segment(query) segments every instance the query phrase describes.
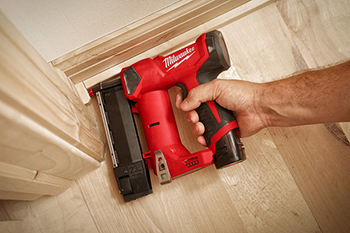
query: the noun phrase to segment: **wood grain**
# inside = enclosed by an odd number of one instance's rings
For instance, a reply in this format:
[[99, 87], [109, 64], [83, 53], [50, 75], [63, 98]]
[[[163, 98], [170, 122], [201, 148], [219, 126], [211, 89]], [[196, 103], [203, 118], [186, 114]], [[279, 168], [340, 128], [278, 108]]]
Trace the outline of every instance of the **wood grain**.
[[[264, 82], [278, 79], [289, 76], [294, 73], [299, 73], [307, 69], [314, 69], [320, 66], [327, 66], [338, 63], [344, 60], [344, 54], [338, 52], [348, 49], [350, 45], [342, 35], [345, 29], [349, 34], [349, 29], [344, 27], [339, 32], [340, 36], [334, 32], [329, 23], [319, 23], [330, 19], [326, 16], [332, 15], [332, 27], [344, 24], [335, 22], [344, 20], [342, 12], [349, 10], [349, 4], [335, 4], [342, 9], [336, 10], [333, 5], [328, 7], [325, 5], [319, 10], [320, 2], [311, 4], [298, 1], [299, 6], [295, 5], [297, 1], [283, 1], [259, 11], [260, 15], [256, 14], [254, 21], [249, 20], [251, 15], [241, 20], [242, 22], [225, 27], [224, 32], [227, 32], [229, 47], [234, 65], [242, 79], [259, 82]], [[306, 201], [310, 208], [312, 213], [323, 232], [346, 232], [349, 227], [348, 223], [350, 218], [349, 203], [347, 198], [350, 194], [348, 181], [349, 175], [349, 162], [347, 158], [350, 153], [344, 134], [339, 127], [337, 136], [323, 125], [308, 126], [293, 128], [274, 128], [269, 130], [275, 143]], [[242, 25], [246, 28], [243, 34], [229, 34], [228, 31], [243, 31]], [[279, 21], [280, 27], [271, 27], [276, 24], [275, 20]], [[286, 14], [294, 20], [285, 20]], [[337, 46], [329, 46], [334, 40]], [[333, 16], [339, 10], [339, 17]], [[316, 49], [315, 42], [321, 42]], [[330, 61], [326, 55], [330, 54], [332, 57]], [[324, 55], [320, 54], [320, 50], [325, 51]], [[342, 45], [339, 38], [344, 38]], [[333, 38], [326, 39], [328, 35]], [[327, 51], [330, 47], [334, 50]], [[255, 32], [259, 27], [259, 33]], [[329, 34], [331, 30], [333, 34]]]
[[[343, 2], [323, 1], [318, 2], [286, 1], [282, 1], [277, 4], [283, 18], [287, 24], [292, 36], [310, 69], [316, 69], [333, 65], [344, 62], [350, 59], [350, 51], [349, 26], [350, 22], [349, 15], [350, 11], [348, 1]], [[350, 124], [344, 122], [340, 124], [345, 134], [350, 138]]]
[[[302, 163], [297, 166], [300, 177], [297, 179], [300, 184], [306, 183], [302, 191], [306, 197], [307, 201], [319, 223], [321, 228], [325, 232], [347, 232], [350, 227], [349, 221], [350, 217], [350, 184], [346, 181], [350, 178], [349, 169], [349, 163], [350, 147], [341, 129], [336, 125], [326, 124], [328, 125], [318, 127], [317, 132], [315, 127], [308, 129], [304, 128], [304, 133], [300, 132], [298, 136], [304, 135], [301, 146], [305, 147], [308, 146], [311, 153], [306, 154], [301, 160], [295, 160], [293, 153], [293, 149], [289, 150], [290, 156], [287, 157], [292, 167], [294, 163]], [[292, 34], [293, 39], [297, 45], [305, 61], [310, 69], [329, 66], [343, 62], [350, 59], [350, 40], [348, 36], [350, 32], [349, 28], [350, 22], [349, 14], [350, 12], [350, 2], [330, 1], [300, 2], [302, 1], [287, 1], [277, 5]], [[312, 171], [302, 168], [306, 163], [313, 167]], [[288, 140], [290, 147], [291, 147], [293, 139]]]
[[0, 71], [2, 84], [0, 90], [2, 97], [2, 101], [13, 106], [18, 110], [36, 121], [52, 132], [80, 149], [97, 160], [102, 160], [101, 154], [103, 154], [103, 144], [93, 134], [95, 126], [86, 109], [79, 99], [57, 74], [55, 70], [46, 63], [23, 37], [5, 17], [1, 14], [0, 38], [1, 60], [1, 67]]
[[[118, 191], [109, 156], [99, 169], [79, 179], [65, 192], [55, 197], [43, 197], [33, 202], [0, 202], [0, 209], [4, 220], [22, 220], [21, 232], [75, 231], [108, 232], [335, 232], [348, 232], [350, 219], [349, 210], [349, 141], [342, 129], [344, 125], [335, 123], [288, 128], [274, 128], [266, 129], [251, 137], [244, 139], [248, 159], [242, 163], [221, 170], [217, 170], [212, 166], [180, 178], [167, 185], [160, 185], [151, 171], [153, 194], [125, 204]], [[348, 40], [344, 35], [349, 34], [350, 24], [344, 14], [350, 10], [350, 3], [343, 1], [306, 1], [283, 0], [271, 4], [220, 29], [223, 33], [231, 56], [233, 67], [225, 78], [237, 78], [258, 82], [264, 82], [283, 78], [305, 70], [335, 64], [347, 58]], [[193, 152], [201, 149], [191, 131], [191, 126], [186, 120], [184, 113], [174, 109], [181, 139], [187, 148]], [[94, 98], [88, 109], [98, 117], [98, 109]], [[178, 89], [174, 88], [170, 90], [171, 101]], [[319, 51], [325, 46], [324, 53]], [[339, 25], [341, 30], [334, 30]], [[147, 149], [143, 142], [143, 150]], [[311, 43], [318, 43], [317, 47]]]
[[272, 136], [267, 129], [251, 137], [244, 140], [246, 146], [247, 160], [240, 164], [236, 165], [229, 169], [223, 169], [219, 171], [220, 176], [244, 224], [248, 232], [321, 232], [316, 221], [313, 216], [286, 164], [283, 159], [283, 157], [275, 144]]
[[274, 129], [270, 131], [275, 135], [274, 140], [290, 169], [313, 214], [317, 220], [323, 232], [347, 232], [350, 226], [349, 220], [350, 218], [350, 205], [349, 201], [350, 195], [350, 186], [348, 180], [350, 176], [350, 171], [349, 167], [350, 159], [350, 145], [343, 140], [345, 139], [336, 136], [323, 124], [318, 126], [312, 126], [298, 127], [291, 129]]
[[0, 224], [0, 229], [1, 229], [6, 232], [21, 232], [23, 229], [23, 221], [1, 221]]
[[299, 1], [281, 1], [276, 4], [278, 8], [284, 21], [285, 21], [293, 39], [304, 60], [310, 69], [328, 66], [343, 62], [350, 59], [350, 50], [349, 27], [350, 20], [349, 16], [350, 12], [349, 5], [349, 1], [334, 1], [330, 0], [320, 1]]
[[[67, 191], [57, 196], [52, 197], [50, 196], [45, 196], [34, 202], [0, 201], [0, 206], [3, 206], [2, 210], [6, 212], [9, 219], [0, 226], [6, 232], [12, 232], [13, 227], [15, 232], [26, 232], [24, 233], [36, 232], [98, 232], [92, 217], [81, 194], [78, 186], [74, 183]], [[15, 226], [10, 222], [15, 222], [20, 223]]]
[[[0, 76], [1, 81], [0, 92], [1, 96], [0, 105], [0, 123], [1, 127], [0, 138], [0, 161], [2, 169], [0, 173], [2, 198], [17, 199], [21, 197], [25, 199], [37, 197], [41, 195], [57, 195], [69, 187], [72, 183], [71, 179], [75, 179], [99, 167], [99, 161], [103, 160], [104, 148], [96, 126], [96, 121], [92, 118], [87, 109], [80, 100], [69, 80], [64, 74], [47, 64], [2, 13], [0, 13]], [[13, 198], [9, 197], [10, 193], [14, 194]]]
[[[153, 190], [152, 194], [130, 203], [123, 203], [122, 197], [118, 193], [117, 186], [113, 175], [111, 162], [108, 159], [103, 169], [96, 170], [78, 181], [85, 199], [95, 218], [98, 228], [102, 232], [200, 232], [207, 228], [208, 232], [217, 230], [221, 232], [246, 232], [239, 218], [222, 183], [217, 181], [218, 177], [216, 170], [212, 167], [203, 170], [174, 181], [170, 184], [161, 186], [153, 173], [151, 174]], [[99, 192], [109, 186], [108, 191]], [[233, 228], [230, 222], [235, 222], [235, 227]], [[100, 198], [95, 198], [97, 194]]]
[[85, 86], [83, 82], [81, 82], [77, 84], [76, 83], [75, 88], [80, 98], [84, 104], [89, 104], [91, 101], [91, 97], [90, 97], [86, 87]]
[[0, 190], [12, 192], [19, 192], [35, 194], [52, 195], [56, 195], [62, 192], [68, 188], [72, 183], [72, 181], [60, 178], [43, 173], [13, 165], [7, 164], [0, 161]]
[[339, 123], [339, 124], [346, 136], [349, 142], [350, 138], [350, 123], [346, 122], [343, 122]]
[[[44, 195], [38, 194], [34, 194], [21, 192], [17, 192], [5, 191], [1, 190], [0, 193], [0, 199], [3, 200], [14, 200], [29, 201], [33, 201], [38, 199]], [[0, 221], [2, 221], [1, 219], [0, 217]]]
[[0, 135], [0, 160], [4, 162], [37, 171], [41, 171], [49, 174], [68, 179], [75, 179], [99, 167], [99, 163], [95, 160], [48, 130], [27, 116], [1, 101], [0, 102], [1, 111], [0, 116], [0, 124], [1, 128]]

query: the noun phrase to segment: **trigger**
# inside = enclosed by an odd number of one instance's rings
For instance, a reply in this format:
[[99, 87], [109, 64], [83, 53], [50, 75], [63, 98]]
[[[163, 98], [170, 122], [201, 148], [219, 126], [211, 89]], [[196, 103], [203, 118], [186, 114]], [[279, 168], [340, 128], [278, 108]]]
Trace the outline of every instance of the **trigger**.
[[188, 95], [188, 91], [186, 87], [183, 83], [177, 83], [176, 86], [179, 86], [183, 91], [183, 99], [185, 99]]

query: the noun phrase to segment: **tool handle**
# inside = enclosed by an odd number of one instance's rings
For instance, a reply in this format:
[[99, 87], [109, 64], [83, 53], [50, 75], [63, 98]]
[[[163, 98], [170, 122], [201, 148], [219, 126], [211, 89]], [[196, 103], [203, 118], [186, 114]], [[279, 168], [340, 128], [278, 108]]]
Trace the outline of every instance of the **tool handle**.
[[232, 112], [224, 108], [218, 104], [214, 100], [206, 103], [202, 103], [196, 110], [199, 116], [199, 120], [203, 123], [205, 127], [205, 131], [203, 135], [209, 148], [213, 151], [214, 155], [214, 161], [216, 168], [220, 168], [233, 163], [239, 162], [245, 159], [244, 147], [241, 141], [240, 136], [239, 129], [235, 118]]
[[[217, 169], [227, 165], [241, 161], [245, 159], [244, 147], [241, 141], [238, 125], [232, 111], [224, 108], [214, 101], [208, 101], [210, 102], [203, 103], [196, 109], [199, 116], [199, 120], [204, 124], [205, 130], [204, 137], [209, 148], [215, 153], [214, 158], [214, 162]], [[208, 58], [197, 72], [197, 76], [196, 78], [199, 85], [209, 82], [216, 78], [223, 71], [228, 69], [230, 65], [229, 55], [221, 32], [215, 30], [206, 34], [206, 43], [209, 54]], [[184, 91], [184, 97], [187, 97], [187, 91]]]

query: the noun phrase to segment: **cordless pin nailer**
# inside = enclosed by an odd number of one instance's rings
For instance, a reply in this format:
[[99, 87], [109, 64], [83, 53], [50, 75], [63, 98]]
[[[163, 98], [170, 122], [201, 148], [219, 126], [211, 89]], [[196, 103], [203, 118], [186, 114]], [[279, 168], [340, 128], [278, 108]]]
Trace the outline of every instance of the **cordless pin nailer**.
[[[229, 55], [222, 34], [216, 30], [202, 35], [192, 44], [167, 56], [158, 56], [153, 59], [149, 58], [140, 61], [126, 68], [122, 69], [119, 80], [111, 84], [102, 85], [97, 93], [109, 143], [117, 182], [126, 202], [151, 193], [151, 185], [149, 177], [148, 168], [152, 168], [157, 176], [161, 184], [167, 183], [176, 178], [205, 167], [214, 163], [217, 169], [227, 165], [239, 162], [245, 159], [244, 147], [241, 141], [238, 125], [232, 112], [222, 107], [214, 101], [203, 103], [196, 110], [199, 116], [199, 120], [205, 125], [204, 137], [209, 148], [191, 154], [181, 143], [169, 97], [168, 89], [176, 85], [182, 88], [185, 98], [190, 90], [199, 85], [209, 82], [214, 79], [223, 71], [227, 70], [230, 66]], [[149, 152], [141, 154], [141, 151], [132, 115], [131, 110], [140, 116]], [[135, 108], [130, 106], [130, 101], [135, 102]]]

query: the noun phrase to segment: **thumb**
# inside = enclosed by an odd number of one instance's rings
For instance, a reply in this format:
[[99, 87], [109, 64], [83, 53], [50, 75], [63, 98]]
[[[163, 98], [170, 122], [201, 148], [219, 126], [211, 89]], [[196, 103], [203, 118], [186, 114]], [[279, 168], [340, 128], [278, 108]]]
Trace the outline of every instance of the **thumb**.
[[190, 90], [186, 99], [181, 103], [180, 108], [184, 111], [188, 111], [193, 110], [199, 107], [201, 103], [213, 100], [215, 100], [217, 96], [216, 89], [216, 84], [215, 80], [198, 86]]

